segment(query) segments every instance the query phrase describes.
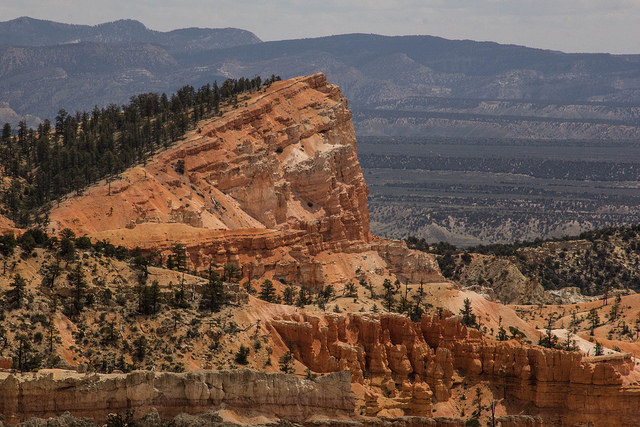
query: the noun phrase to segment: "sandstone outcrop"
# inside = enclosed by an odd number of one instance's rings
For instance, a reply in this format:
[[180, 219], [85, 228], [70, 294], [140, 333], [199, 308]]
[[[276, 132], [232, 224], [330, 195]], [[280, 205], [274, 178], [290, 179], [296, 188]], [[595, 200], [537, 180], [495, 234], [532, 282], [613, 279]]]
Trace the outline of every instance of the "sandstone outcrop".
[[313, 415], [331, 418], [352, 417], [354, 409], [354, 397], [350, 387], [350, 375], [347, 371], [324, 376], [312, 381], [300, 379], [290, 375], [246, 370], [226, 371], [194, 371], [182, 374], [138, 371], [127, 374], [94, 374], [84, 375], [58, 371], [42, 371], [36, 374], [18, 376], [0, 373], [0, 414], [4, 414], [6, 422], [15, 423], [34, 417], [45, 418], [69, 411], [76, 417], [89, 417], [103, 423], [109, 413], [117, 413], [135, 409], [139, 413], [146, 413], [155, 407], [163, 419], [173, 417], [180, 413], [202, 413], [215, 408], [223, 407], [255, 415], [259, 414], [301, 422]]
[[[585, 359], [579, 353], [545, 349], [515, 341], [498, 342], [484, 338], [479, 331], [462, 326], [456, 317], [424, 317], [419, 324], [399, 315], [329, 314], [322, 316], [299, 314], [272, 321], [271, 326], [284, 345], [289, 345], [298, 360], [316, 372], [333, 372], [345, 369], [351, 370], [353, 382], [364, 382], [366, 378], [372, 386], [378, 387], [395, 400], [394, 407], [402, 409], [406, 415], [427, 415], [431, 407], [428, 402], [445, 402], [450, 398], [455, 370], [467, 378], [487, 379], [500, 387], [502, 396], [535, 405], [542, 416], [569, 425], [582, 422], [592, 422], [603, 426], [605, 420], [616, 425], [638, 425], [640, 418], [640, 387], [629, 380], [638, 376], [631, 355], [626, 355]], [[383, 409], [374, 394], [365, 397], [368, 416]]]
[[[464, 420], [444, 417], [429, 418], [408, 416], [408, 417], [366, 419], [362, 421], [343, 419], [312, 419], [300, 424], [290, 424], [287, 419], [281, 424], [309, 427], [461, 427], [465, 425]], [[214, 411], [196, 415], [182, 413], [172, 419], [163, 419], [157, 411], [154, 409], [135, 421], [136, 427], [173, 427], [177, 426], [188, 427], [192, 426], [205, 427], [229, 427], [246, 425], [245, 423], [224, 421], [220, 415]], [[61, 415], [47, 419], [33, 418], [16, 426], [21, 427], [100, 427], [92, 418], [82, 418], [74, 417], [69, 411]], [[262, 424], [250, 423], [254, 426], [273, 426], [277, 423], [270, 422]], [[0, 427], [6, 426], [0, 420]], [[513, 423], [508, 426], [521, 426]], [[530, 424], [522, 424], [522, 426], [529, 427]]]
[[270, 325], [284, 344], [291, 344], [293, 352], [300, 361], [316, 372], [335, 372], [348, 368], [352, 373], [352, 381], [363, 383], [366, 376], [372, 383], [385, 389], [390, 396], [398, 397], [398, 401], [407, 414], [424, 416], [430, 412], [432, 400], [445, 401], [449, 399], [453, 373], [453, 358], [449, 349], [429, 346], [424, 337], [419, 324], [415, 324], [404, 316], [392, 315], [328, 314], [321, 317], [305, 313], [280, 320], [273, 320]]
[[[353, 278], [353, 265], [370, 264], [367, 269], [381, 275], [390, 271], [414, 281], [440, 279], [439, 269], [431, 256], [410, 252], [404, 244], [374, 238], [370, 233], [367, 199], [368, 192], [357, 157], [355, 136], [347, 101], [337, 87], [328, 83], [324, 75], [317, 74], [275, 83], [263, 91], [253, 94], [221, 117], [200, 122], [196, 131], [189, 133], [184, 141], [149, 159], [145, 165], [132, 168], [112, 182], [104, 182], [86, 190], [84, 195], [71, 197], [51, 211], [51, 232], [69, 228], [77, 234], [110, 241], [115, 244], [168, 253], [176, 243], [184, 243], [192, 267], [200, 268], [212, 261], [218, 265], [230, 262], [242, 265], [245, 276], [263, 274], [315, 288]], [[337, 253], [345, 254], [343, 266], [330, 256]]]

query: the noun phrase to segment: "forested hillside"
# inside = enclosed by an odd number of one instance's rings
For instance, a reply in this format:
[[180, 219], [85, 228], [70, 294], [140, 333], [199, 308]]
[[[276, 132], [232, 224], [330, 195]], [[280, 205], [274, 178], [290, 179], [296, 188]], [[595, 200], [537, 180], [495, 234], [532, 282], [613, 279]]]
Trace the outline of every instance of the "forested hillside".
[[238, 96], [245, 92], [257, 90], [279, 78], [275, 76], [263, 83], [260, 77], [251, 79], [227, 80], [220, 86], [215, 82], [196, 89], [191, 86], [185, 86], [172, 95], [149, 93], [133, 96], [128, 104], [123, 106], [113, 105], [73, 114], [60, 110], [53, 124], [47, 119], [35, 129], [28, 128], [23, 120], [15, 130], [8, 123], [3, 126], [0, 147], [0, 169], [3, 173], [0, 213], [11, 219], [19, 226], [29, 226], [32, 222], [41, 223], [46, 222], [49, 203], [73, 191], [77, 192], [105, 177], [109, 177], [145, 160], [156, 152], [173, 144], [188, 130], [193, 128], [199, 120], [219, 114], [223, 104], [232, 107], [238, 103]]
[[442, 274], [467, 286], [478, 286], [495, 287], [507, 275], [501, 272], [491, 279], [485, 274], [479, 275], [472, 271], [492, 263], [497, 259], [507, 261], [515, 266], [528, 279], [540, 284], [547, 290], [557, 290], [568, 287], [577, 287], [583, 295], [601, 295], [617, 290], [631, 290], [640, 293], [640, 225], [605, 228], [582, 233], [578, 236], [556, 239], [477, 246], [462, 250], [445, 243], [429, 244], [423, 239], [409, 237], [406, 241], [410, 247], [437, 254]]

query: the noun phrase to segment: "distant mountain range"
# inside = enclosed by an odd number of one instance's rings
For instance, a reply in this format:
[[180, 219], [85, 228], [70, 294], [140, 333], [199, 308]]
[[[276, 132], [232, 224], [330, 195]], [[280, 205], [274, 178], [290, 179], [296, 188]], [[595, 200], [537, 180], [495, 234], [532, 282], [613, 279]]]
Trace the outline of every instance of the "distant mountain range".
[[0, 45], [15, 46], [46, 46], [86, 42], [101, 43], [147, 43], [157, 45], [165, 49], [170, 53], [216, 49], [262, 42], [259, 38], [249, 31], [232, 28], [213, 29], [191, 28], [180, 29], [167, 32], [161, 32], [148, 29], [141, 22], [134, 20], [120, 20], [94, 26], [65, 24], [25, 17], [21, 17], [10, 21], [0, 22]]
[[125, 20], [93, 26], [63, 24], [26, 18], [0, 23], [0, 102], [9, 103], [0, 113], [11, 120], [24, 115], [53, 118], [60, 107], [72, 111], [112, 103], [123, 103], [133, 94], [146, 91], [170, 92], [185, 84], [197, 85], [233, 77], [277, 74], [284, 78], [321, 71], [327, 74], [329, 80], [339, 85], [350, 100], [357, 132], [363, 135], [430, 135], [508, 137], [572, 137], [572, 128], [581, 129], [574, 137], [604, 139], [614, 136], [620, 139], [640, 139], [640, 55], [574, 54], [487, 42], [457, 41], [428, 36], [387, 36], [354, 34], [308, 39], [264, 42], [248, 31], [237, 29], [185, 29], [163, 32], [149, 30], [139, 21]]

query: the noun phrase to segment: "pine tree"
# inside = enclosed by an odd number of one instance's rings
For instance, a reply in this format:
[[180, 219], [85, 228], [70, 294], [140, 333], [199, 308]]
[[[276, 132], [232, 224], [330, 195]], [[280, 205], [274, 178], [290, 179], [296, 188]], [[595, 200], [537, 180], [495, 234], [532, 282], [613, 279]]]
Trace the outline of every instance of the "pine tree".
[[43, 270], [42, 286], [52, 289], [54, 288], [56, 278], [59, 277], [62, 271], [58, 258], [56, 257], [52, 262], [48, 264], [43, 267], [44, 272]]
[[390, 312], [395, 302], [394, 298], [394, 294], [395, 294], [394, 288], [390, 280], [389, 279], [385, 279], [383, 283], [384, 293], [384, 302], [386, 306], [386, 310]]
[[175, 244], [172, 251], [173, 253], [173, 262], [178, 271], [187, 271], [187, 258], [186, 249], [184, 245], [180, 244]]
[[596, 356], [600, 356], [604, 354], [604, 350], [602, 345], [600, 342], [596, 341], [594, 351], [594, 355]]
[[287, 351], [284, 355], [279, 358], [279, 365], [280, 371], [285, 373], [288, 374], [292, 374], [295, 372], [294, 365], [294, 359], [293, 355], [291, 351]]
[[28, 339], [27, 335], [23, 334], [19, 334], [15, 337], [18, 342], [17, 357], [17, 367], [20, 372], [23, 372], [25, 369], [26, 361], [28, 357], [28, 354], [31, 348], [31, 344], [29, 339]]
[[412, 321], [416, 322], [420, 321], [424, 313], [424, 309], [422, 308], [424, 296], [424, 291], [423, 282], [421, 281], [417, 291], [412, 297], [414, 304], [410, 307], [409, 312], [410, 317]]
[[463, 300], [464, 307], [459, 311], [462, 316], [461, 322], [464, 326], [471, 327], [477, 327], [477, 323], [476, 316], [472, 311], [471, 302], [468, 297]]
[[204, 289], [201, 304], [201, 308], [211, 311], [218, 312], [222, 306], [226, 301], [226, 295], [225, 295], [223, 283], [215, 272], [212, 272], [209, 276], [207, 284]]
[[54, 342], [55, 335], [56, 333], [56, 329], [55, 324], [53, 318], [50, 318], [46, 324], [48, 331], [48, 332], [49, 354], [53, 354]]
[[597, 311], [596, 308], [592, 308], [589, 312], [587, 316], [587, 317], [591, 324], [590, 333], [591, 336], [595, 335], [594, 334], [594, 330], [600, 323], [600, 319]]
[[295, 294], [295, 290], [293, 286], [289, 285], [285, 289], [283, 293], [283, 303], [289, 305], [293, 305], [294, 303]]
[[174, 291], [173, 306], [180, 308], [188, 308], [191, 306], [187, 300], [186, 293], [184, 286], [184, 277], [178, 288]]
[[501, 341], [506, 341], [507, 339], [507, 335], [506, 331], [503, 326], [500, 326], [498, 332], [498, 340]]
[[263, 282], [259, 295], [259, 298], [263, 300], [268, 302], [272, 302], [272, 303], [276, 301], [276, 293], [275, 288], [272, 282], [268, 279]]
[[67, 237], [68, 236], [63, 236], [60, 241], [58, 253], [60, 257], [61, 257], [67, 261], [70, 261], [74, 259], [76, 254], [75, 246], [71, 238]]
[[10, 283], [10, 288], [6, 295], [7, 301], [7, 306], [14, 308], [21, 308], [23, 304], [23, 300], [26, 296], [26, 280], [19, 274], [14, 274], [14, 280]]
[[149, 291], [149, 296], [152, 312], [154, 314], [158, 312], [160, 303], [160, 298], [161, 296], [159, 284], [157, 280], [154, 280], [151, 285]]
[[[13, 255], [14, 252], [17, 245], [17, 242], [13, 234], [10, 233], [5, 235], [0, 236], [0, 253], [5, 259]], [[5, 270], [2, 274], [6, 274]]]
[[326, 306], [327, 300], [324, 294], [323, 293], [319, 293], [316, 297], [315, 301], [317, 306], [322, 310], [324, 311], [326, 310]]
[[474, 404], [476, 405], [476, 409], [473, 414], [475, 418], [480, 418], [483, 407], [482, 402], [482, 396], [481, 392], [480, 387], [476, 387], [476, 396], [474, 400]]
[[554, 315], [550, 315], [547, 320], [546, 331], [545, 336], [541, 336], [539, 340], [539, 344], [548, 348], [555, 348], [557, 343], [558, 338], [552, 333], [552, 328], [555, 317]]
[[86, 283], [84, 278], [84, 274], [80, 263], [77, 263], [72, 271], [68, 275], [68, 280], [71, 286], [73, 287], [72, 304], [69, 308], [70, 313], [73, 315], [80, 313], [84, 307], [85, 297]]
[[357, 288], [353, 282], [349, 281], [345, 286], [344, 290], [343, 291], [343, 295], [350, 298], [352, 297], [357, 299], [358, 295]]
[[405, 296], [401, 296], [400, 300], [397, 307], [397, 312], [402, 313], [409, 312], [411, 308], [411, 304]]
[[159, 308], [160, 300], [160, 290], [158, 281], [154, 280], [150, 286], [142, 284], [138, 285], [138, 312], [142, 314], [148, 315], [157, 313]]
[[133, 342], [134, 346], [134, 357], [139, 361], [143, 361], [147, 354], [148, 349], [148, 345], [147, 340], [143, 334]]
[[249, 363], [248, 360], [248, 355], [250, 354], [250, 350], [249, 348], [244, 346], [245, 345], [241, 345], [238, 351], [235, 353], [234, 360], [237, 364], [243, 365], [247, 365]]
[[304, 287], [300, 288], [296, 302], [295, 301], [296, 306], [301, 308], [311, 303], [311, 294], [308, 288]]
[[22, 372], [27, 371], [31, 371], [40, 367], [41, 361], [41, 356], [34, 350], [31, 339], [27, 334], [20, 333], [15, 336], [18, 343], [14, 361], [15, 367]]
[[242, 271], [240, 267], [236, 264], [228, 263], [223, 266], [223, 281], [232, 282], [236, 282], [242, 278]]
[[420, 322], [424, 313], [424, 311], [420, 306], [420, 305], [416, 303], [412, 305], [411, 306], [409, 310], [409, 315], [410, 319], [414, 322]]
[[614, 322], [617, 318], [619, 314], [619, 304], [617, 298], [614, 303], [611, 307], [609, 315], [609, 320], [612, 322]]

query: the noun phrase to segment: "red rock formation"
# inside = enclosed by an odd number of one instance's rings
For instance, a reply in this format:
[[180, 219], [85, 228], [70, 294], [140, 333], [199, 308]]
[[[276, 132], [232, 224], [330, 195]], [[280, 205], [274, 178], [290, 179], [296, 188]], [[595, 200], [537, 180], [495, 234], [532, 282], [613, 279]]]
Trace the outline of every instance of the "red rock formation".
[[[313, 370], [319, 372], [332, 372], [347, 368], [353, 372], [352, 381], [363, 382], [365, 376], [371, 379], [370, 383], [385, 390], [407, 414], [424, 416], [430, 407], [424, 403], [427, 396], [435, 401], [449, 400], [454, 369], [466, 377], [489, 380], [502, 387], [505, 395], [536, 406], [541, 416], [571, 425], [582, 422], [593, 422], [597, 425], [637, 425], [640, 415], [640, 387], [628, 383], [627, 378], [635, 378], [634, 363], [629, 355], [612, 357], [585, 359], [578, 353], [546, 349], [515, 341], [499, 342], [483, 338], [479, 331], [467, 329], [454, 317], [424, 317], [420, 323], [414, 323], [402, 316], [388, 314], [382, 315], [358, 314], [316, 316], [305, 313], [271, 322], [272, 331], [282, 343], [290, 345], [297, 359]], [[381, 410], [372, 394], [366, 398], [367, 414]]]
[[395, 315], [372, 315], [350, 314], [346, 315], [330, 314], [321, 317], [306, 313], [274, 321], [269, 323], [283, 345], [291, 344], [291, 349], [299, 360], [315, 372], [335, 372], [344, 369], [351, 369], [353, 381], [363, 383], [365, 375], [378, 385], [393, 379], [394, 389], [399, 388], [409, 379], [418, 386], [413, 395], [418, 400], [432, 394], [437, 401], [446, 401], [449, 397], [453, 367], [451, 353], [445, 348], [435, 350], [427, 344], [420, 329], [420, 324], [415, 324], [403, 316]]
[[[253, 94], [236, 109], [231, 109], [221, 117], [204, 121], [180, 143], [148, 160], [146, 164], [131, 169], [109, 184], [105, 182], [65, 201], [51, 212], [51, 231], [69, 228], [78, 234], [108, 240], [117, 245], [167, 252], [177, 243], [185, 244], [192, 265], [196, 267], [233, 262], [243, 265], [246, 276], [267, 273], [290, 282], [316, 287], [352, 279], [355, 265], [368, 264], [379, 274], [393, 273], [412, 281], [441, 279], [437, 265], [430, 255], [409, 251], [403, 243], [376, 239], [370, 235], [367, 201], [368, 192], [357, 157], [355, 136], [347, 101], [336, 86], [328, 84], [324, 75], [318, 74], [275, 83], [264, 91]], [[344, 254], [339, 266], [333, 257], [337, 253]], [[184, 162], [184, 173], [178, 173], [177, 162]]]
[[77, 417], [90, 417], [99, 422], [104, 422], [108, 414], [134, 409], [139, 413], [146, 413], [155, 407], [163, 418], [169, 418], [181, 413], [201, 413], [220, 407], [247, 412], [253, 415], [264, 415], [298, 421], [303, 421], [311, 416], [342, 417], [352, 417], [354, 409], [354, 397], [350, 387], [350, 376], [348, 372], [338, 373], [312, 381], [302, 380], [290, 375], [245, 370], [227, 371], [195, 371], [183, 374], [136, 371], [129, 374], [97, 374], [85, 375], [56, 371], [41, 372], [32, 376], [19, 376], [0, 374], [0, 413], [11, 424], [33, 417], [44, 418], [70, 411]]

